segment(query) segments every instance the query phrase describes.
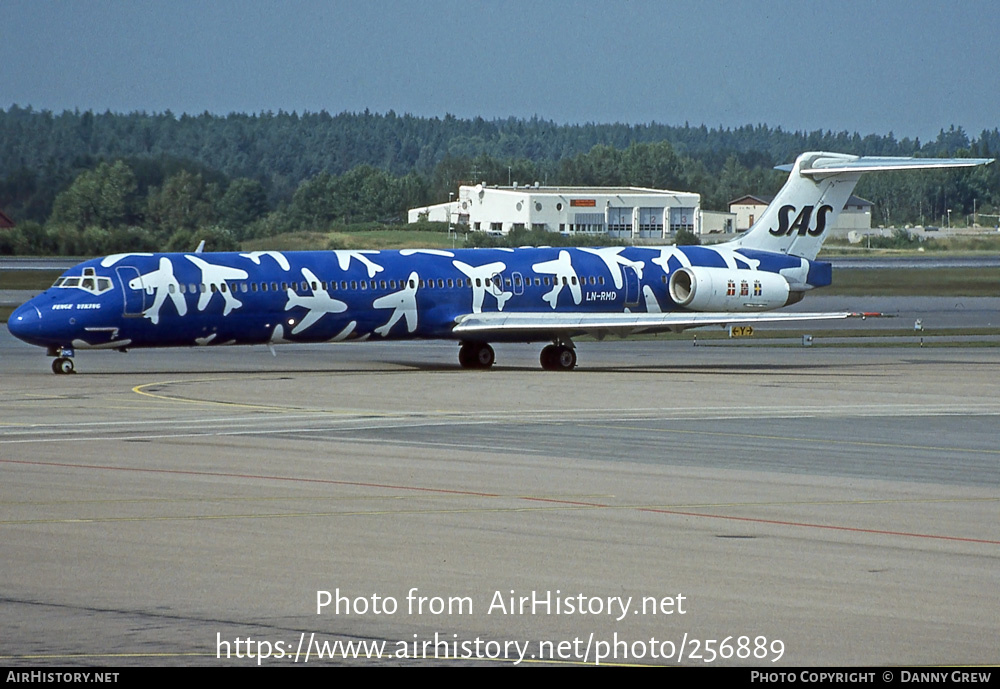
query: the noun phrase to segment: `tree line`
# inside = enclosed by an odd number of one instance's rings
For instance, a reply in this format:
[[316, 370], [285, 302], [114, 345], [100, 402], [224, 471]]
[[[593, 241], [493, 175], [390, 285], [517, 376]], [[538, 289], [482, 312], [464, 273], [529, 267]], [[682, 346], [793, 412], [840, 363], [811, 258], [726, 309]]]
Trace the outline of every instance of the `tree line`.
[[[408, 208], [446, 201], [461, 183], [626, 186], [677, 189], [701, 193], [703, 209], [723, 210], [731, 199], [746, 194], [775, 194], [785, 177], [771, 168], [806, 150], [828, 150], [867, 155], [986, 156], [1000, 149], [1000, 132], [995, 129], [972, 139], [960, 128], [943, 129], [933, 142], [833, 132], [789, 132], [761, 125], [730, 129], [652, 124], [560, 125], [537, 119], [471, 120], [357, 113], [280, 113], [213, 115], [54, 113], [15, 106], [0, 112], [0, 208], [19, 223], [17, 229], [0, 234], [0, 253], [82, 255], [141, 250], [188, 249], [203, 237], [216, 249], [235, 248], [244, 240], [304, 230], [326, 231], [362, 222], [403, 223]], [[951, 209], [953, 224], [973, 210], [995, 214], [1000, 203], [1000, 166], [994, 165], [958, 174], [929, 172], [864, 177], [856, 192], [875, 203], [873, 224], [936, 223]]]

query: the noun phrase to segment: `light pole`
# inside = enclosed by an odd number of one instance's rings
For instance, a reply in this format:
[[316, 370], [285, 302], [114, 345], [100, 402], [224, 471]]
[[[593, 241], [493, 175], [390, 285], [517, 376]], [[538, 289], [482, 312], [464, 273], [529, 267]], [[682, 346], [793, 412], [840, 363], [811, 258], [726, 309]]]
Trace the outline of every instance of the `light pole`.
[[952, 211], [952, 209], [947, 209], [947, 226], [949, 230], [951, 228], [950, 219]]
[[[452, 239], [452, 206], [451, 206], [454, 195], [454, 192], [449, 192], [449, 204], [447, 218], [448, 216], [448, 237]], [[455, 241], [453, 238], [453, 249]]]

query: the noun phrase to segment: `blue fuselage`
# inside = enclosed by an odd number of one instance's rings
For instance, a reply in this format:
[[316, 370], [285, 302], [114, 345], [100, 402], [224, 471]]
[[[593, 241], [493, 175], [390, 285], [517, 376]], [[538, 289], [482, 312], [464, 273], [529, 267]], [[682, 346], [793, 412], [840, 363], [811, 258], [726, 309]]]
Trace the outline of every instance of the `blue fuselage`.
[[[606, 249], [552, 248], [380, 251], [123, 254], [90, 260], [69, 270], [53, 287], [16, 310], [8, 321], [11, 332], [26, 342], [51, 348], [117, 348], [334, 341], [352, 339], [460, 338], [452, 332], [458, 319], [466, 315], [499, 311], [522, 313], [614, 313], [676, 310], [668, 288], [672, 272], [690, 266], [727, 270], [732, 283], [753, 283], [754, 275], [781, 273], [798, 291], [830, 283], [830, 264], [765, 252], [704, 247], [615, 247]], [[544, 335], [528, 338], [521, 335], [510, 339], [546, 339]]]

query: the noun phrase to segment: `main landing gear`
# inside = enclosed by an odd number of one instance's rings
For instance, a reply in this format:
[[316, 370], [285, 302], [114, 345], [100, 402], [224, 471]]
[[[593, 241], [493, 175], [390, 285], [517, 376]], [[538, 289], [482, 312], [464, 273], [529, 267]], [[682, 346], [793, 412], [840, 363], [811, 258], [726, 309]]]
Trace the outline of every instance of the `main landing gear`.
[[495, 362], [495, 354], [493, 349], [488, 343], [466, 342], [461, 345], [459, 356], [459, 360], [460, 364], [463, 368], [470, 369], [474, 368], [485, 369], [492, 367]]
[[75, 373], [75, 369], [73, 360], [74, 352], [72, 349], [64, 348], [49, 348], [48, 355], [58, 357], [53, 360], [51, 368], [54, 374], [70, 374]]
[[567, 371], [571, 370], [576, 366], [577, 358], [574, 348], [570, 345], [560, 343], [545, 346], [540, 353], [540, 362], [543, 369], [554, 371]]
[[[567, 339], [561, 339], [541, 349], [540, 362], [543, 369], [554, 371], [569, 371], [576, 367], [577, 357], [573, 343]], [[488, 343], [466, 342], [461, 345], [459, 353], [459, 361], [462, 368], [471, 369], [489, 369], [495, 362], [495, 354], [493, 349]]]

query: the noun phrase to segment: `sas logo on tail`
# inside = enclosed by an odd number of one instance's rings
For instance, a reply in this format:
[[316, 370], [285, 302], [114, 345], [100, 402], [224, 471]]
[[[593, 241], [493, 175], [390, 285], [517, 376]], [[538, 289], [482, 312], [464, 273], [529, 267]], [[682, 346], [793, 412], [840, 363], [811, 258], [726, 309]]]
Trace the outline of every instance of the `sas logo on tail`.
[[824, 205], [819, 208], [816, 215], [816, 225], [814, 229], [809, 228], [814, 206], [804, 206], [792, 222], [789, 215], [795, 211], [795, 207], [791, 205], [785, 205], [778, 210], [779, 222], [778, 228], [769, 230], [770, 234], [777, 236], [786, 236], [796, 233], [800, 236], [819, 236], [824, 232], [826, 225], [826, 216], [834, 209], [829, 205]]

